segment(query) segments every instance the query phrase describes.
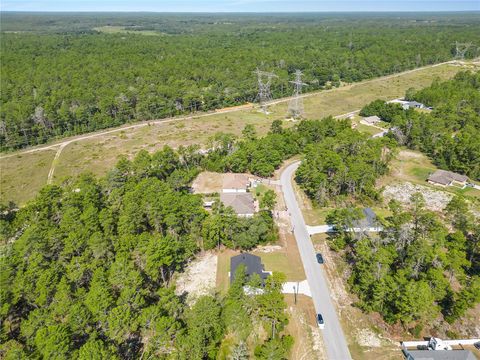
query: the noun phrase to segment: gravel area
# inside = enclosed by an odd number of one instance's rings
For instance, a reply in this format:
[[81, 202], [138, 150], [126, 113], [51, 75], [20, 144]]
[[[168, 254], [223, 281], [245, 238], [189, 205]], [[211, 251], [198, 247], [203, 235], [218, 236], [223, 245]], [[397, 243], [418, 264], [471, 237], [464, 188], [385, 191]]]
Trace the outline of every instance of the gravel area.
[[427, 209], [434, 211], [442, 211], [452, 199], [453, 195], [444, 191], [434, 190], [426, 186], [419, 185], [415, 185], [409, 182], [405, 182], [405, 183], [389, 185], [384, 188], [383, 195], [386, 200], [394, 199], [401, 202], [403, 204], [410, 205], [410, 197], [415, 193], [420, 192], [424, 197]]

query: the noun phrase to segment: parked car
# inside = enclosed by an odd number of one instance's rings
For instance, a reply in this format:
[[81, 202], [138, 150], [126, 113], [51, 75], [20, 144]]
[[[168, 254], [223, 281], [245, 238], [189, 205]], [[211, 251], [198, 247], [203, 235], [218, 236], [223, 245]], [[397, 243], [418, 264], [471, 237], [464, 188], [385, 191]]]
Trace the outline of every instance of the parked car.
[[479, 342], [475, 342], [474, 345], [475, 348], [479, 350], [480, 350], [480, 340]]
[[323, 317], [321, 314], [317, 314], [317, 323], [320, 329], [324, 329], [325, 325]]
[[317, 261], [319, 264], [323, 264], [324, 262], [324, 261], [323, 257], [321, 253], [317, 253], [316, 255]]

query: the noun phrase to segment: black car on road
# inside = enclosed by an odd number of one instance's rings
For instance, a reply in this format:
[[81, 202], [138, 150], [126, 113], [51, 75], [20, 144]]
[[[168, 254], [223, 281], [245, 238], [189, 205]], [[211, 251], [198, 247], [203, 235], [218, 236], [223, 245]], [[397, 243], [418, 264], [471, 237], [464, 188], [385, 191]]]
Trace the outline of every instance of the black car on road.
[[321, 253], [317, 253], [316, 256], [317, 261], [319, 264], [323, 264], [324, 262], [324, 261], [323, 257]]
[[324, 329], [325, 325], [323, 317], [321, 314], [317, 314], [317, 323], [320, 329]]

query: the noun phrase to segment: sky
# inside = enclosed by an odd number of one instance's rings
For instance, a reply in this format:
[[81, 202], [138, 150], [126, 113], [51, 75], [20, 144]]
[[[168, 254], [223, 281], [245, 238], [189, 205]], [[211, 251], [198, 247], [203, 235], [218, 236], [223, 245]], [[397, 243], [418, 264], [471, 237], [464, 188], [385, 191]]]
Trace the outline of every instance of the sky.
[[339, 0], [335, 1], [319, 0], [182, 0], [49, 0], [0, 0], [0, 7], [1, 11], [135, 11], [158, 12], [325, 12], [348, 11], [451, 11], [480, 11], [480, 0], [352, 0]]

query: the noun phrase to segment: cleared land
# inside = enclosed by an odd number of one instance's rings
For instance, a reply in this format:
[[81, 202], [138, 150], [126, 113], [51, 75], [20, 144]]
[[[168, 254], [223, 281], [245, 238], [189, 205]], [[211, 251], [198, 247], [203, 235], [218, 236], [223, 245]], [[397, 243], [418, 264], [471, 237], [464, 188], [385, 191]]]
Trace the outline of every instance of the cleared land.
[[[259, 134], [265, 134], [274, 119], [284, 119], [287, 111], [287, 102], [280, 100], [271, 107], [269, 116], [254, 109], [245, 109], [241, 108], [237, 111], [226, 113], [217, 113], [190, 119], [180, 119], [173, 122], [158, 122], [146, 127], [147, 122], [127, 129], [120, 128], [114, 132], [90, 134], [88, 138], [76, 140], [65, 147], [55, 166], [53, 183], [60, 183], [67, 177], [88, 171], [100, 176], [104, 175], [115, 163], [119, 155], [125, 154], [132, 158], [141, 148], [152, 152], [166, 145], [174, 147], [196, 143], [205, 144], [210, 136], [217, 132], [228, 132], [240, 135], [245, 124], [254, 124]], [[306, 118], [318, 119], [330, 115], [338, 115], [357, 110], [367, 103], [378, 98], [391, 99], [402, 96], [409, 87], [419, 88], [427, 86], [436, 78], [445, 79], [450, 78], [462, 68], [451, 64], [444, 64], [345, 86], [340, 88], [307, 95], [304, 99]], [[2, 182], [1, 196], [3, 201], [11, 200], [21, 205], [34, 196], [46, 182], [44, 173], [48, 174], [52, 162], [42, 162], [30, 176], [18, 178], [22, 168], [29, 169], [30, 165], [35, 162], [38, 157], [36, 153], [19, 152], [23, 160], [14, 166], [9, 165], [13, 156], [1, 158]], [[26, 183], [23, 188], [16, 186], [20, 181]], [[67, 139], [50, 146], [58, 146], [63, 142], [73, 140]], [[28, 186], [28, 191], [23, 190]]]
[[112, 26], [108, 25], [106, 26], [96, 27], [92, 29], [94, 30], [108, 34], [134, 34], [150, 36], [161, 36], [166, 34], [151, 30], [141, 30], [129, 29], [123, 26]]
[[30, 154], [20, 154], [0, 161], [0, 197], [2, 202], [14, 201], [18, 204], [24, 204], [35, 196], [38, 192], [46, 183], [49, 170], [55, 155], [54, 149]]

